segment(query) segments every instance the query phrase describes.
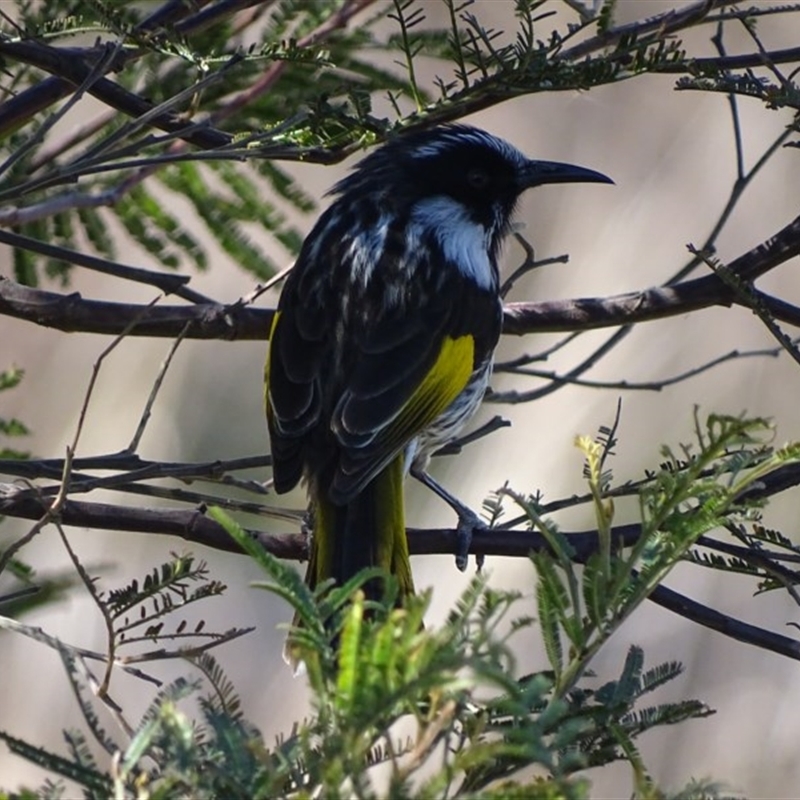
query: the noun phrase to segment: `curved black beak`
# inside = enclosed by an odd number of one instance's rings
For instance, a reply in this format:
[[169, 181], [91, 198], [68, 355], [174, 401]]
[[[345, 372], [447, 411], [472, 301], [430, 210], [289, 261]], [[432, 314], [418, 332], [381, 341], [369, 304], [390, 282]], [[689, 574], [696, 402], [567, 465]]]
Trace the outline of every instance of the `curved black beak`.
[[613, 180], [603, 174], [593, 170], [565, 163], [545, 161], [529, 160], [518, 175], [519, 188], [522, 190], [545, 184], [588, 182], [614, 184]]

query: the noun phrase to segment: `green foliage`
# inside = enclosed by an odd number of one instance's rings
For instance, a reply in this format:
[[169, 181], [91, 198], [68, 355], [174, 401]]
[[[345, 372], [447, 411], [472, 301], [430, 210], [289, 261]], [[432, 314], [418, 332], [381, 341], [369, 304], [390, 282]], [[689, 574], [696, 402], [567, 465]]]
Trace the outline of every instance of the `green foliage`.
[[[261, 278], [268, 278], [278, 268], [252, 243], [242, 227], [246, 222], [264, 226], [291, 253], [297, 253], [302, 242], [302, 234], [287, 224], [285, 218], [265, 198], [262, 190], [239, 168], [227, 163], [216, 164], [215, 172], [227, 191], [218, 193], [210, 190], [202, 169], [194, 164], [182, 163], [162, 176], [162, 183], [172, 191], [191, 200], [197, 213], [227, 253], [241, 265]], [[302, 197], [284, 190], [284, 196], [302, 202]], [[264, 170], [264, 175], [278, 176]]]
[[182, 255], [189, 259], [195, 267], [201, 270], [207, 268], [207, 255], [194, 235], [187, 231], [182, 222], [151, 194], [142, 185], [133, 188], [116, 203], [116, 213], [130, 235], [164, 266], [176, 268], [180, 265]]
[[[693, 444], [662, 451], [662, 464], [642, 481], [615, 487], [611, 468], [617, 424], [579, 442], [598, 535], [596, 551], [584, 556], [543, 511], [541, 496], [523, 496], [506, 487], [483, 505], [492, 524], [506, 514], [509, 497], [548, 545], [534, 555], [536, 620], [518, 594], [491, 589], [484, 578], [474, 579], [443, 626], [421, 626], [431, 596], [414, 597], [397, 608], [397, 587], [387, 578], [382, 598], [367, 600], [361, 587], [381, 574], [367, 571], [343, 586], [308, 589], [295, 571], [263, 552], [229, 520], [213, 512], [269, 577], [262, 587], [287, 601], [296, 614], [286, 653], [305, 670], [314, 703], [312, 716], [271, 747], [246, 719], [235, 689], [209, 650], [247, 632], [243, 627], [216, 633], [182, 615], [188, 606], [223, 593], [203, 562], [178, 554], [139, 580], [105, 593], [75, 557], [75, 570], [107, 624], [105, 653], [77, 648], [15, 618], [77, 582], [75, 575], [40, 578], [9, 549], [0, 553], [0, 568], [23, 588], [0, 593], [0, 626], [58, 651], [85, 728], [65, 732], [66, 756], [0, 733], [12, 752], [81, 787], [85, 796], [154, 798], [359, 796], [589, 798], [591, 769], [620, 759], [630, 765], [635, 797], [661, 797], [636, 746], [642, 732], [711, 714], [699, 701], [656, 702], [651, 694], [682, 674], [676, 661], [646, 668], [643, 651], [631, 647], [615, 676], [598, 678], [590, 670], [598, 652], [679, 561], [755, 578], [757, 591], [794, 590], [797, 546], [762, 524], [758, 483], [800, 456], [798, 446], [774, 450], [766, 421], [713, 416], [697, 426]], [[754, 97], [770, 108], [799, 108], [796, 71], [783, 76], [758, 37], [759, 8], [719, 10], [717, 39], [731, 19], [742, 23], [769, 75], [688, 56], [678, 34], [713, 17], [713, 5], [678, 23], [614, 27], [615, 0], [598, 3], [565, 0], [571, 16], [551, 21], [554, 2], [515, 0], [515, 30], [492, 28], [480, 2], [441, 0], [444, 27], [433, 27], [430, 0], [395, 0], [353, 23], [342, 0], [284, 0], [234, 11], [236, 4], [127, 3], [69, 0], [55, 18], [49, 4], [18, 0], [15, 23], [0, 30], [3, 100], [0, 117], [0, 227], [56, 246], [47, 256], [15, 246], [12, 267], [18, 282], [68, 281], [70, 250], [92, 250], [104, 258], [112, 275], [126, 236], [166, 269], [205, 269], [210, 261], [204, 238], [191, 233], [189, 211], [222, 250], [259, 280], [269, 276], [298, 250], [303, 235], [296, 216], [314, 210], [314, 202], [280, 160], [332, 163], [401, 129], [457, 120], [511, 98], [540, 92], [584, 90], [650, 73], [681, 74], [676, 87]], [[160, 687], [138, 723], [110, 695], [110, 678], [119, 670]], [[636, 492], [640, 500], [641, 533], [626, 550], [616, 536], [614, 498]], [[139, 665], [182, 657], [200, 677], [179, 679], [166, 686]], [[535, 633], [543, 662], [533, 674], [521, 674], [514, 656], [515, 637]], [[20, 797], [59, 797], [68, 789], [50, 779], [36, 793], [22, 789]], [[712, 530], [727, 530], [737, 544], [705, 551]], [[0, 418], [0, 436], [26, 436], [24, 422]], [[690, 784], [674, 798], [717, 795], [712, 784]], [[101, 702], [110, 709], [121, 730], [106, 731], [96, 710]], [[254, 240], [260, 228], [280, 247], [277, 259]], [[437, 76], [425, 85], [418, 62], [434, 58]], [[17, 385], [22, 372], [0, 372], [0, 391]], [[105, 103], [104, 111], [81, 116], [91, 93]], [[48, 98], [53, 75], [65, 77], [65, 93]], [[22, 460], [28, 454], [3, 447], [0, 457]], [[88, 663], [103, 663], [107, 674], [98, 681]], [[375, 116], [386, 97], [394, 113]]]
[[[86, 653], [38, 630], [0, 617], [0, 625], [58, 649], [90, 738], [80, 730], [65, 733], [68, 756], [39, 749], [3, 731], [0, 736], [13, 752], [82, 787], [88, 795], [141, 798], [284, 797], [477, 797], [590, 798], [592, 769], [620, 760], [630, 765], [635, 798], [718, 796], [714, 784], [694, 784], [671, 796], [653, 784], [636, 742], [651, 729], [704, 717], [714, 712], [699, 700], [659, 701], [656, 694], [683, 673], [676, 660], [648, 667], [641, 647], [630, 647], [615, 676], [600, 678], [591, 670], [595, 656], [666, 575], [711, 527], [732, 527], [741, 533], [761, 509], [751, 490], [780, 467], [800, 461], [800, 445], [773, 449], [765, 420], [713, 415], [696, 421], [694, 442], [661, 451], [662, 465], [640, 484], [641, 534], [624, 550], [612, 534], [614, 479], [609, 465], [616, 439], [616, 425], [602, 428], [597, 438], [578, 437], [586, 462], [584, 470], [600, 532], [597, 549], [578, 563], [570, 540], [537, 511], [538, 504], [506, 487], [487, 505], [495, 519], [510, 497], [549, 545], [533, 555], [537, 619], [527, 614], [524, 594], [491, 588], [485, 575], [473, 578], [442, 626], [424, 626], [431, 592], [411, 597], [398, 607], [396, 581], [376, 569], [366, 570], [339, 588], [329, 582], [311, 590], [294, 569], [269, 554], [217, 507], [209, 512], [266, 573], [268, 581], [256, 584], [288, 602], [296, 617], [288, 632], [286, 654], [303, 670], [311, 693], [311, 716], [270, 747], [244, 715], [239, 697], [217, 659], [196, 643], [119, 658], [116, 647], [205, 635], [202, 624], [187, 633], [186, 622], [172, 622], [186, 605], [224, 590], [192, 556], [179, 556], [124, 588], [94, 594], [109, 625], [108, 664], [155, 682], [132, 664], [180, 656], [193, 665], [199, 678], [182, 678], [161, 689], [138, 723], [123, 725], [123, 738], [102, 728], [94, 707], [100, 699], [124, 714], [86, 667]], [[538, 635], [545, 664], [532, 673], [522, 674], [517, 663], [517, 637]], [[774, 546], [791, 546], [779, 533], [757, 526], [751, 535]], [[364, 584], [376, 585], [383, 586], [381, 597], [366, 599]], [[216, 644], [245, 631], [208, 634]], [[185, 706], [188, 699], [197, 699], [194, 717]], [[40, 796], [52, 796], [57, 788], [50, 782]]]
[[[31, 747], [4, 732], [0, 736], [13, 751], [101, 796], [113, 783], [117, 797], [169, 798], [337, 796], [588, 797], [589, 782], [576, 771], [627, 757], [632, 740], [650, 728], [705, 715], [709, 709], [693, 701], [635, 709], [639, 699], [680, 674], [680, 665], [666, 664], [645, 672], [641, 650], [631, 649], [618, 679], [592, 689], [588, 684], [558, 697], [551, 672], [515, 677], [515, 661], [510, 645], [514, 633], [503, 633], [504, 622], [520, 599], [517, 595], [490, 590], [482, 577], [474, 579], [441, 629], [426, 629], [421, 624], [431, 596], [414, 597], [403, 609], [395, 608], [391, 589], [382, 600], [367, 602], [359, 588], [343, 606], [323, 591], [309, 603], [290, 569], [264, 552], [258, 562], [267, 567], [272, 582], [263, 585], [283, 597], [296, 598], [295, 609], [319, 630], [332, 623], [320, 652], [299, 628], [290, 631], [290, 645], [305, 667], [312, 694], [313, 716], [271, 748], [241, 715], [232, 688], [217, 663], [205, 657], [202, 672], [212, 693], [200, 697], [200, 721], [193, 721], [178, 704], [201, 691], [201, 681], [179, 680], [160, 692], [131, 733], [126, 745], [114, 745], [100, 728], [91, 710], [81, 703], [90, 730], [113, 757], [113, 766], [100, 768], [80, 733], [68, 733], [69, 758]], [[68, 676], [77, 696], [85, 690], [73, 659], [68, 659]], [[534, 764], [546, 772], [524, 779], [519, 772]], [[450, 754], [444, 767], [430, 771], [443, 749]], [[402, 736], [395, 728], [400, 721], [412, 733]], [[511, 630], [529, 629], [530, 619]], [[239, 542], [245, 536], [229, 523]], [[362, 584], [374, 575], [364, 574], [357, 579]]]
[[[491, 26], [488, 5], [465, 0], [399, 0], [377, 4], [377, 12], [352, 24], [350, 2], [284, 0], [239, 17], [223, 4], [212, 9], [170, 8], [168, 3], [117, 4], [75, 0], [55, 17], [40, 5], [16, 0], [17, 27], [0, 30], [0, 58], [5, 68], [2, 87], [9, 100], [0, 116], [0, 199], [16, 232], [61, 248], [63, 257], [42, 256], [18, 246], [13, 256], [16, 280], [35, 286], [45, 275], [66, 282], [72, 249], [90, 248], [113, 264], [117, 254], [109, 223], [113, 220], [160, 266], [205, 268], [209, 258], [207, 246], [170, 202], [173, 193], [182, 197], [225, 253], [261, 280], [281, 268], [254, 238], [248, 224], [263, 227], [291, 259], [298, 249], [302, 234], [288, 221], [292, 213], [310, 211], [313, 202], [278, 164], [279, 160], [334, 162], [405, 127], [452, 121], [510, 99], [540, 92], [585, 90], [647, 73], [670, 72], [682, 75], [677, 86], [756, 96], [770, 107], [797, 106], [798, 91], [792, 75], [771, 81], [747, 70], [727, 71], [687, 55], [676, 32], [703, 23], [710, 10], [677, 26], [629, 26], [612, 35], [615, 2], [589, 4], [566, 0], [569, 13], [551, 21], [559, 5], [541, 0], [515, 0], [515, 30], [504, 31]], [[80, 128], [65, 132], [62, 118], [83, 108], [88, 94], [98, 95], [108, 108], [81, 119]], [[49, 100], [48, 74], [63, 74], [76, 89]], [[420, 59], [435, 59], [436, 76], [426, 83], [421, 78]], [[741, 19], [758, 45], [755, 9]], [[391, 117], [376, 116], [372, 110], [386, 98], [394, 108]], [[433, 25], [437, 10], [445, 12], [445, 26]]]
[[587, 559], [581, 574], [577, 569], [568, 539], [540, 515], [529, 501], [506, 490], [528, 514], [531, 526], [544, 534], [551, 548], [533, 555], [538, 574], [537, 597], [542, 638], [558, 688], [568, 691], [585, 672], [586, 666], [611, 632], [643, 602], [677, 562], [688, 556], [699, 538], [712, 529], [757, 519], [760, 505], [747, 491], [771, 472], [800, 458], [800, 447], [794, 445], [774, 451], [767, 443], [772, 431], [765, 420], [712, 415], [703, 423], [696, 417], [696, 442], [681, 446], [678, 452], [664, 446], [661, 467], [640, 489], [641, 532], [635, 544], [624, 552], [614, 543], [611, 534], [614, 507], [611, 499], [610, 474], [602, 470], [610, 434], [604, 430], [597, 442], [581, 436], [577, 442], [586, 457], [585, 473], [591, 487], [599, 535], [599, 549]]
[[190, 628], [184, 619], [173, 629], [165, 628], [165, 619], [170, 616], [174, 622], [174, 613], [202, 600], [221, 595], [227, 589], [222, 583], [209, 577], [207, 564], [202, 561], [197, 562], [191, 555], [173, 555], [172, 560], [151, 571], [141, 583], [135, 579], [126, 586], [108, 593], [103, 602], [114, 636], [113, 645], [131, 645], [137, 643], [153, 643], [198, 638], [229, 639], [246, 633], [250, 630], [233, 628], [223, 634], [214, 634], [203, 630], [205, 624], [202, 620]]
[[[348, 142], [361, 138], [364, 123], [371, 127], [369, 94], [380, 85], [403, 93], [408, 84], [372, 63], [368, 50], [385, 48], [369, 25], [341, 31], [324, 49], [315, 43], [315, 31], [328, 24], [337, 4], [288, 0], [275, 4], [268, 15], [255, 14], [250, 30], [238, 31], [233, 11], [211, 11], [212, 24], [202, 24], [202, 14], [182, 13], [184, 25], [174, 26], [153, 21], [160, 9], [153, 4], [127, 5], [124, 9], [91, 0], [77, 0], [55, 18], [31, 4], [17, 2], [20, 27], [0, 33], [0, 56], [6, 65], [5, 94], [35, 94], [47, 74], [37, 68], [40, 58], [68, 69], [78, 61], [61, 47], [75, 46], [75, 37], [91, 34], [97, 43], [87, 50], [87, 64], [99, 59], [76, 93], [54, 110], [47, 104], [20, 111], [16, 127], [6, 133], [0, 158], [0, 198], [18, 207], [38, 210], [15, 227], [18, 232], [66, 249], [87, 246], [111, 262], [118, 256], [107, 225], [111, 217], [157, 262], [171, 269], [189, 264], [202, 269], [209, 261], [205, 244], [190, 234], [184, 221], [171, 208], [164, 191], [144, 189], [142, 181], [150, 173], [106, 175], [108, 167], [145, 166], [184, 157], [192, 150], [169, 134], [151, 134], [147, 124], [160, 113], [191, 118], [211, 114], [217, 159], [204, 159], [203, 173], [187, 173], [188, 163], [158, 172], [158, 182], [187, 198], [220, 246], [246, 269], [264, 278], [276, 269], [263, 250], [249, 239], [245, 222], [262, 226], [293, 256], [302, 238], [269, 201], [271, 193], [300, 212], [312, 209], [311, 199], [282, 171], [270, 163], [247, 170], [232, 169], [225, 159], [243, 160], [265, 155], [270, 144], [284, 150], [288, 132], [307, 132], [326, 145], [335, 138], [330, 130], [329, 110], [341, 105]], [[139, 103], [152, 110], [134, 115], [97, 113], [68, 139], [50, 135], [66, 112], [104, 78], [112, 61], [115, 65], [113, 80], [123, 89], [127, 103]], [[69, 257], [43, 262], [41, 257], [22, 248], [15, 250], [15, 278], [22, 283], [37, 285], [43, 263], [51, 277], [66, 278]], [[32, 64], [17, 59], [16, 44], [40, 42]], [[82, 177], [81, 189], [64, 194], [63, 185]], [[269, 69], [280, 79], [280, 90], [269, 90]], [[199, 122], [198, 133], [212, 126]]]

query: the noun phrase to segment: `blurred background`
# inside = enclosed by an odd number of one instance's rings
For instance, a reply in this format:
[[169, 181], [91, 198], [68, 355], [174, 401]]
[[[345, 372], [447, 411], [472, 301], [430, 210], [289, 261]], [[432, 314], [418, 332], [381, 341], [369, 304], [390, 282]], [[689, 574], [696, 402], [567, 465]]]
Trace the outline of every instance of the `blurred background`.
[[[724, 94], [674, 91], [674, 77], [644, 76], [587, 93], [543, 94], [504, 104], [466, 120], [507, 139], [532, 157], [571, 162], [607, 173], [617, 186], [552, 186], [527, 193], [517, 217], [539, 258], [569, 253], [569, 263], [540, 269], [517, 285], [509, 300], [605, 296], [663, 283], [688, 260], [687, 243], [701, 246], [729, 197], [737, 170], [729, 104]], [[583, 492], [582, 459], [572, 440], [612, 422], [619, 397], [623, 398], [614, 469], [619, 482], [659, 463], [658, 445], [691, 440], [694, 410], [771, 416], [780, 442], [800, 439], [800, 369], [786, 356], [734, 361], [659, 392], [566, 387], [535, 403], [512, 406], [484, 405], [473, 427], [500, 413], [513, 423], [451, 458], [436, 459], [433, 473], [474, 508], [505, 481], [521, 492], [542, 491], [545, 501]], [[662, 785], [677, 788], [691, 777], [714, 777], [748, 797], [800, 797], [799, 721], [793, 711], [800, 698], [800, 664], [700, 628], [659, 608], [646, 604], [600, 654], [595, 665], [599, 678], [617, 677], [630, 643], [643, 646], [649, 666], [678, 657], [686, 667], [685, 675], [657, 695], [660, 702], [695, 696], [718, 710], [716, 716], [647, 735], [639, 741], [645, 762]], [[178, 348], [140, 449], [142, 457], [181, 461], [260, 455], [268, 449], [262, 406], [263, 343], [186, 341]], [[291, 616], [278, 599], [249, 585], [263, 576], [246, 558], [192, 547], [229, 588], [225, 598], [196, 609], [209, 626], [254, 625], [257, 631], [215, 652], [269, 743], [308, 710], [304, 679], [294, 678], [281, 657], [283, 634], [277, 627]], [[0, 395], [0, 417], [20, 417], [34, 432], [24, 446], [38, 456], [61, 457], [72, 436], [94, 362], [109, 342], [101, 336], [59, 333], [0, 316], [0, 367], [23, 366], [27, 373], [20, 388]], [[597, 381], [648, 382], [676, 374], [730, 351], [775, 346], [760, 320], [742, 308], [716, 309], [640, 326], [587, 376]], [[61, 731], [78, 721], [76, 705], [57, 654], [32, 641], [3, 633], [0, 648], [0, 718], [4, 730], [63, 753]], [[170, 341], [126, 339], [105, 362], [91, 403], [78, 455], [109, 453], [127, 446]], [[778, 152], [745, 194], [718, 241], [718, 257], [728, 262], [785, 226], [800, 210], [800, 161], [796, 149]], [[69, 538], [86, 566], [100, 568], [102, 589], [122, 585], [188, 546], [170, 538], [72, 529]], [[753, 599], [754, 583], [724, 580], [687, 565], [670, 575], [668, 586], [732, 615], [783, 633], [799, 617], [797, 607], [781, 592]], [[66, 601], [26, 619], [76, 645], [103, 649], [103, 623], [84, 591], [77, 590]], [[439, 624], [470, 577], [459, 573], [448, 555], [413, 559], [417, 587], [435, 586], [430, 624]], [[225, 303], [251, 292], [254, 282], [209, 240], [212, 269], [192, 278], [192, 287]], [[746, 165], [750, 166], [790, 120], [786, 112], [766, 112], [759, 101], [739, 100]], [[70, 288], [92, 298], [147, 302], [153, 290], [75, 270]], [[452, 512], [418, 485], [408, 486], [408, 523], [415, 526], [453, 526]], [[534, 570], [525, 560], [490, 558], [485, 565], [496, 585], [533, 594]], [[54, 530], [46, 530], [21, 555], [43, 573], [66, 569], [69, 560]], [[351, 162], [337, 166], [285, 165], [307, 191], [318, 197], [346, 172]], [[152, 696], [152, 687], [117, 673], [111, 690], [134, 720]], [[592, 772], [593, 798], [630, 795], [630, 770], [623, 765]], [[609, 335], [601, 331], [586, 335], [542, 366], [565, 373]], [[2, 786], [38, 785], [42, 774], [0, 747]], [[795, 303], [800, 301], [800, 285], [790, 262], [758, 282], [760, 287]], [[797, 493], [774, 500], [765, 521], [790, 536], [796, 532]], [[498, 28], [514, 28], [512, 1], [479, 0], [476, 13]], [[800, 30], [764, 19], [759, 28], [763, 40], [776, 49], [797, 45]], [[534, 635], [518, 636], [519, 672], [544, 668], [547, 662]], [[544, 349], [554, 336], [503, 339], [497, 359]], [[684, 4], [650, 0], [619, 2], [619, 22]], [[555, 517], [565, 530], [592, 529], [591, 511], [582, 509]], [[160, 265], [132, 246], [119, 260], [153, 269]], [[523, 260], [521, 249], [511, 240], [504, 253], [505, 275]], [[709, 27], [688, 37], [702, 52], [713, 55]], [[291, 258], [255, 229], [252, 233], [279, 263]], [[494, 389], [531, 388], [516, 378], [496, 377]], [[636, 506], [618, 503], [617, 522], [636, 520]], [[29, 524], [6, 519], [4, 536], [21, 536]], [[176, 662], [158, 668], [162, 678], [186, 673], [187, 666]], [[11, 251], [1, 248], [0, 274], [11, 275]], [[727, 43], [731, 52], [753, 45], [733, 38]], [[437, 23], [437, 7], [430, 2], [429, 21]], [[276, 303], [274, 293], [260, 300], [266, 308]], [[297, 222], [307, 232], [314, 215]], [[300, 508], [305, 500], [300, 492], [290, 500]], [[185, 204], [187, 226], [194, 212]], [[181, 210], [181, 197], [169, 198]]]

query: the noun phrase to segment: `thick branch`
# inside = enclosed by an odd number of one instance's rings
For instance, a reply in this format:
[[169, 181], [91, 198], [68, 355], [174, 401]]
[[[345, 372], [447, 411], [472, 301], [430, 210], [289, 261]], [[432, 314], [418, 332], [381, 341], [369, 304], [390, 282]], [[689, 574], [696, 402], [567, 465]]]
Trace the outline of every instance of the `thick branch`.
[[[604, 298], [588, 298], [538, 303], [512, 303], [505, 306], [504, 333], [523, 335], [533, 332], [582, 330], [634, 323], [677, 315], [717, 305], [728, 306], [742, 303], [736, 291], [713, 274], [669, 286], [660, 287]], [[774, 236], [728, 264], [728, 268], [744, 282], [751, 282], [786, 261], [800, 254], [800, 216]], [[796, 309], [779, 302], [770, 307], [770, 298], [764, 298], [769, 311], [779, 320], [797, 323]], [[783, 318], [788, 311], [791, 319]]]
[[[130, 336], [176, 337], [190, 323], [187, 339], [266, 340], [274, 312], [270, 309], [256, 309], [236, 304], [229, 306], [201, 303], [190, 306], [145, 306], [83, 299], [78, 293], [66, 295], [30, 288], [0, 277], [0, 313], [66, 332], [84, 332], [117, 335], [131, 326]], [[511, 303], [505, 308], [503, 333], [518, 335], [542, 332], [563, 332], [624, 325], [674, 316], [712, 306], [743, 304], [741, 296], [728, 284], [713, 274], [669, 286], [603, 298], [582, 298], [562, 301]], [[773, 237], [731, 262], [727, 268], [745, 282], [750, 282], [800, 253], [800, 220], [799, 216]], [[796, 307], [761, 294], [760, 299], [775, 319], [795, 324], [800, 323], [800, 312]]]
[[[103, 503], [68, 500], [63, 505], [59, 520], [66, 525], [95, 529], [177, 536], [191, 542], [228, 552], [240, 552], [238, 546], [219, 524], [208, 518], [199, 509], [187, 510], [120, 506]], [[0, 493], [0, 513], [7, 516], [33, 520], [39, 520], [47, 510], [47, 504], [24, 490], [6, 485]], [[267, 551], [280, 558], [302, 561], [306, 556], [305, 536], [301, 533], [277, 534], [258, 533], [253, 531], [250, 535], [262, 544]]]
[[[239, 548], [221, 526], [204, 516], [201, 510], [189, 511], [122, 507], [67, 499], [62, 506], [59, 518], [62, 523], [76, 526], [178, 536], [188, 541], [231, 552], [239, 552]], [[800, 643], [790, 638], [725, 615], [661, 585], [653, 591], [650, 599], [681, 616], [739, 641], [795, 659], [800, 661]], [[527, 556], [530, 552], [548, 548], [546, 539], [534, 531], [475, 530], [472, 543], [472, 552], [504, 556]], [[35, 520], [42, 519], [47, 509], [43, 503], [29, 492], [14, 486], [0, 487], [0, 514]], [[456, 547], [457, 531], [449, 529], [408, 529], [409, 548], [412, 554], [453, 553]], [[306, 537], [301, 533], [271, 534], [251, 530], [249, 534], [271, 553], [282, 558], [301, 560], [307, 558]], [[749, 495], [770, 496], [800, 482], [800, 467], [792, 465], [769, 474]], [[597, 532], [566, 533], [578, 561], [585, 561], [597, 548]], [[620, 546], [632, 545], [641, 534], [641, 526], [633, 524], [614, 528], [612, 534]]]
[[0, 276], [0, 314], [30, 321], [41, 326], [65, 331], [118, 335], [132, 324], [129, 335], [175, 338], [191, 323], [185, 338], [232, 340], [237, 339], [266, 340], [274, 311], [240, 306], [224, 306], [220, 304], [197, 304], [190, 306], [142, 305], [86, 300], [78, 293], [62, 294], [34, 289], [16, 283]]
[[[66, 499], [59, 518], [66, 525], [100, 529], [179, 536], [189, 541], [225, 551], [239, 552], [238, 546], [216, 522], [205, 517], [202, 510], [191, 510], [131, 507]], [[474, 531], [471, 550], [475, 553], [498, 556], [525, 557], [530, 553], [548, 548], [546, 539], [535, 531], [500, 529]], [[49, 502], [29, 489], [13, 484], [0, 484], [0, 515], [25, 519], [38, 520], [46, 513]], [[455, 529], [407, 529], [411, 554], [447, 554], [455, 551], [457, 533]], [[800, 464], [790, 464], [772, 471], [751, 488], [742, 499], [753, 501], [768, 498], [800, 484]], [[302, 560], [306, 557], [305, 535], [301, 533], [280, 534], [250, 531], [250, 535], [261, 543], [268, 552], [285, 559]], [[582, 563], [596, 548], [597, 534], [592, 532], [566, 533], [575, 552], [575, 559]], [[613, 535], [619, 544], [626, 547], [636, 542], [640, 534], [640, 525], [620, 525], [613, 529]]]
[[[66, 499], [60, 514], [60, 521], [66, 525], [94, 529], [177, 536], [193, 543], [228, 552], [240, 552], [240, 548], [219, 524], [205, 516], [202, 510], [192, 510], [133, 507]], [[531, 552], [547, 549], [546, 539], [538, 533], [524, 530], [475, 530], [472, 542], [472, 552], [488, 555], [525, 557]], [[39, 520], [47, 511], [47, 504], [28, 490], [6, 484], [0, 486], [0, 514], [21, 519]], [[307, 558], [306, 536], [302, 533], [272, 533], [249, 530], [249, 535], [273, 555], [284, 559], [301, 561]], [[456, 546], [457, 532], [453, 529], [407, 529], [410, 552], [415, 555], [453, 553]], [[585, 560], [596, 548], [597, 536], [595, 532], [568, 534], [578, 561]], [[615, 537], [624, 545], [631, 545], [641, 533], [638, 525], [618, 526]]]

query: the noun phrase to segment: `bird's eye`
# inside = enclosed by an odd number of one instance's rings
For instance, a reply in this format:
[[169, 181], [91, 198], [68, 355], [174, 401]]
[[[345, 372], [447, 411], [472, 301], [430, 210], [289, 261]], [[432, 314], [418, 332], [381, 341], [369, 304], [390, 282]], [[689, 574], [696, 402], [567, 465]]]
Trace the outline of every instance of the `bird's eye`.
[[478, 168], [471, 168], [467, 174], [467, 183], [474, 189], [485, 189], [491, 180], [488, 174], [484, 169]]

